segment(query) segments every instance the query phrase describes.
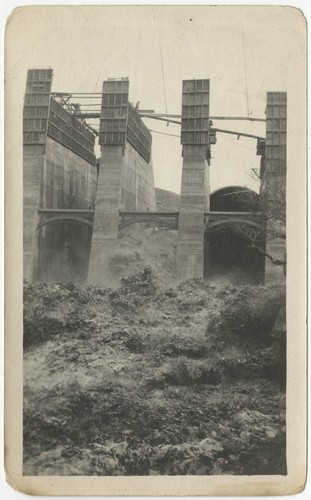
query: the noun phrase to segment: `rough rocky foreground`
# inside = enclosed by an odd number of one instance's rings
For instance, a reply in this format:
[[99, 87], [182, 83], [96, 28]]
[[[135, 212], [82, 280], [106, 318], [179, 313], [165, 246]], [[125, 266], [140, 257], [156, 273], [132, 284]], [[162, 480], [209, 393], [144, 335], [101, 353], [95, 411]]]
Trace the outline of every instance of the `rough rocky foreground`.
[[285, 361], [286, 355], [284, 289], [278, 286], [263, 287], [206, 285], [194, 279], [165, 289], [149, 267], [141, 272], [121, 280], [121, 287], [115, 290], [76, 284], [24, 284], [24, 475], [67, 475], [282, 474], [286, 474], [285, 443]]

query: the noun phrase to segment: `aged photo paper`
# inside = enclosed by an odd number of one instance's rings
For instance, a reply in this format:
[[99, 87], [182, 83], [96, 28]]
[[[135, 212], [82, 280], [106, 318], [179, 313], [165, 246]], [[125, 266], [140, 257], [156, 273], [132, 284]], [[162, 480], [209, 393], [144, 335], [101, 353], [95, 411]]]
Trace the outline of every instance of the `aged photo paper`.
[[293, 7], [267, 6], [28, 6], [15, 9], [7, 22], [5, 42], [5, 467], [8, 483], [17, 490], [32, 495], [96, 495], [187, 496], [286, 495], [302, 491], [306, 480], [306, 295], [307, 27], [303, 12]]

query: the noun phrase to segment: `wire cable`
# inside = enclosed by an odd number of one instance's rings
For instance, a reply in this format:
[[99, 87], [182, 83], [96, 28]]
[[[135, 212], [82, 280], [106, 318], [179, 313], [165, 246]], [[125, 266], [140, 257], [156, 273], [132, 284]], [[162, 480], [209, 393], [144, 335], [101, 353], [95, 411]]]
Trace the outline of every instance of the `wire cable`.
[[134, 72], [133, 92], [133, 95], [135, 95], [135, 93], [137, 82], [137, 76], [140, 64], [140, 56], [142, 40], [141, 28], [139, 28], [138, 34], [137, 47], [136, 60]]
[[180, 138], [180, 135], [178, 135], [167, 133], [162, 132], [153, 130], [151, 129], [148, 130], [151, 132], [157, 133], [159, 134], [168, 136]]
[[161, 37], [161, 33], [159, 29], [159, 35], [160, 51], [161, 61], [162, 77], [164, 93], [165, 109], [166, 114], [167, 112], [167, 105], [166, 92], [165, 81], [164, 72], [163, 57], [162, 48]]
[[244, 31], [242, 31], [242, 36], [243, 54], [244, 69], [245, 87], [246, 95], [247, 113], [248, 117], [250, 113], [249, 110], [249, 104], [248, 87], [247, 80], [246, 61], [246, 55], [245, 46]]
[[98, 75], [98, 77], [94, 86], [93, 94], [94, 92], [95, 94], [95, 90], [99, 81], [99, 79], [101, 75], [105, 65], [106, 60], [110, 46], [111, 46], [115, 31], [115, 27], [114, 25], [111, 34], [110, 39], [107, 45], [103, 60], [103, 63]]

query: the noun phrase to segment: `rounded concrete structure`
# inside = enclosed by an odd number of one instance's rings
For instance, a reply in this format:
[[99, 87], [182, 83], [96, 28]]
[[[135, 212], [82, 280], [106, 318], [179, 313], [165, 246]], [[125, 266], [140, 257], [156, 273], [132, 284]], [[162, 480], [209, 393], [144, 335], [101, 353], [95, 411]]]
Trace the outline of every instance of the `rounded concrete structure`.
[[[231, 217], [214, 224], [209, 225], [205, 234], [205, 263], [204, 276], [211, 281], [221, 281], [226, 280], [231, 284], [259, 283], [264, 281], [265, 258], [256, 247], [257, 245], [264, 249], [264, 234], [260, 225], [246, 215], [245, 219]], [[242, 186], [229, 186], [213, 192], [210, 197], [210, 211], [232, 213], [237, 212], [254, 213], [259, 211], [259, 195], [255, 192]], [[252, 243], [252, 238], [255, 238], [255, 246]]]

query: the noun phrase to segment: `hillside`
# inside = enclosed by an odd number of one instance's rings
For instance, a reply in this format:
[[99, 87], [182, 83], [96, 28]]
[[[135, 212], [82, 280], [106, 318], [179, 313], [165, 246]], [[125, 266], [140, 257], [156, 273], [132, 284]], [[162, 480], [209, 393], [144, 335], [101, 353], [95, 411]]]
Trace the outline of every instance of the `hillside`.
[[158, 188], [155, 188], [157, 206], [157, 210], [160, 211], [177, 211], [179, 210], [180, 202], [180, 195], [171, 191], [166, 190]]

